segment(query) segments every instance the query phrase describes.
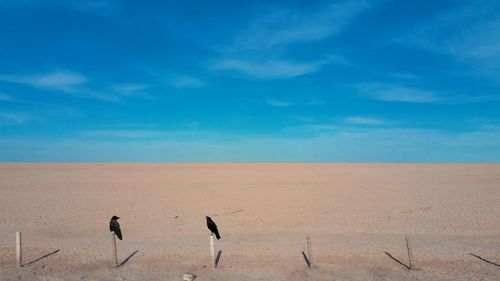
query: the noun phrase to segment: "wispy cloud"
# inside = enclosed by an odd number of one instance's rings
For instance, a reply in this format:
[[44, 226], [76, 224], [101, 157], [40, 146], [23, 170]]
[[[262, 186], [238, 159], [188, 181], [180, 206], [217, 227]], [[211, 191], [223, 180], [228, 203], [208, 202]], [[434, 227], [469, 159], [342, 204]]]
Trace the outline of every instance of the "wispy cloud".
[[440, 102], [440, 97], [434, 93], [430, 91], [423, 90], [416, 88], [409, 87], [396, 84], [384, 83], [361, 83], [355, 87], [364, 95], [373, 99], [381, 101], [394, 102], [421, 103], [433, 103]]
[[111, 0], [91, 0], [87, 1], [69, 0], [39, 0], [35, 1], [25, 0], [0, 0], [0, 6], [10, 6], [17, 5], [15, 6], [36, 7], [41, 7], [63, 8], [71, 10], [85, 13], [89, 13], [108, 17], [115, 16], [123, 11], [119, 5], [119, 1]]
[[266, 49], [281, 45], [285, 45], [315, 41], [326, 38], [338, 32], [359, 14], [370, 6], [367, 1], [357, 0], [349, 0], [347, 1], [321, 6], [311, 10], [303, 9], [284, 9], [281, 7], [263, 14], [259, 15], [246, 31], [236, 38], [234, 45], [237, 49]]
[[147, 129], [113, 129], [93, 130], [81, 132], [80, 135], [85, 138], [108, 139], [122, 138], [133, 139], [161, 139], [165, 140], [174, 139], [182, 139], [194, 137], [199, 136], [206, 136], [204, 137], [218, 135], [212, 132], [202, 131], [197, 129], [183, 130], [155, 130], [145, 128]]
[[266, 99], [265, 101], [267, 105], [274, 107], [289, 107], [293, 105], [293, 103], [288, 101], [277, 100], [271, 99]]
[[82, 137], [100, 138], [104, 137], [109, 138], [109, 137], [116, 138], [116, 137], [121, 138], [143, 138], [156, 137], [162, 134], [162, 133], [158, 131], [146, 130], [95, 130], [93, 131], [86, 131], [81, 133]]
[[126, 83], [128, 84], [117, 84], [112, 87], [112, 92], [113, 92], [121, 96], [130, 97], [142, 97], [148, 99], [153, 99], [153, 96], [148, 93], [147, 91], [149, 87], [148, 85], [142, 84], [132, 84]]
[[145, 123], [147, 124], [141, 123], [126, 123], [122, 124], [117, 124], [113, 125], [113, 127], [120, 128], [125, 128], [129, 129], [133, 128], [148, 129], [157, 128], [158, 126], [157, 124], [151, 123]]
[[66, 71], [57, 71], [39, 74], [19, 75], [0, 75], [0, 81], [20, 84], [32, 87], [34, 88], [48, 90], [61, 92], [84, 98], [91, 98], [109, 101], [117, 101], [117, 97], [97, 91], [88, 88], [87, 84], [88, 80], [85, 76], [77, 73]]
[[317, 100], [313, 100], [307, 103], [308, 105], [315, 106], [323, 106], [328, 105], [328, 102], [324, 100], [323, 100], [315, 99]]
[[52, 122], [56, 119], [62, 119], [66, 120], [69, 118], [73, 118], [85, 116], [85, 114], [82, 110], [66, 104], [59, 103], [41, 102], [13, 99], [8, 100], [8, 102], [16, 103], [15, 110], [0, 110], [0, 118], [4, 121], [8, 121], [9, 123], [20, 124], [32, 121], [35, 121], [44, 123], [47, 121]]
[[120, 1], [111, 0], [105, 1], [107, 0], [92, 0], [90, 1], [61, 1], [67, 3], [66, 5], [71, 7], [76, 10], [96, 14], [103, 16], [109, 16], [107, 17], [115, 16], [123, 11], [119, 5]]
[[288, 134], [294, 135], [311, 134], [315, 135], [320, 134], [326, 132], [333, 132], [342, 128], [343, 127], [338, 124], [334, 123], [323, 122], [325, 123], [313, 122], [307, 122], [307, 124], [304, 124], [296, 126], [292, 126], [286, 127], [281, 129], [281, 132]]
[[368, 2], [360, 0], [349, 0], [338, 3], [325, 5], [318, 5], [313, 8], [307, 9], [284, 7], [275, 8], [262, 14], [257, 15], [247, 28], [237, 35], [231, 44], [217, 48], [221, 56], [210, 67], [215, 70], [232, 71], [255, 78], [264, 79], [281, 79], [299, 76], [319, 71], [323, 65], [333, 63], [347, 64], [346, 59], [336, 55], [325, 55], [315, 60], [301, 61], [289, 59], [283, 56], [283, 50], [295, 44], [304, 43], [313, 43], [327, 38], [337, 33], [361, 13], [370, 6]]
[[326, 118], [321, 118], [323, 120], [319, 120], [315, 118], [300, 118], [294, 117], [294, 119], [304, 122], [304, 123], [300, 125], [283, 128], [283, 132], [295, 134], [311, 134], [315, 135], [327, 133], [334, 133], [349, 130], [353, 130], [372, 127], [376, 128], [380, 127], [393, 126], [398, 124], [398, 122], [380, 118], [368, 116], [348, 116], [348, 117], [329, 119], [331, 120], [324, 120]]
[[288, 60], [280, 60], [258, 61], [239, 59], [223, 59], [214, 64], [213, 68], [217, 70], [233, 70], [252, 77], [264, 79], [275, 78], [289, 78], [298, 76], [318, 71], [324, 62], [301, 63]]
[[30, 75], [0, 75], [0, 80], [3, 81], [22, 84], [28, 85], [33, 87], [51, 89], [65, 92], [70, 91], [76, 86], [84, 83], [88, 80], [84, 76], [76, 73], [66, 72], [53, 72], [49, 73]]
[[481, 1], [471, 2], [463, 1], [459, 7], [452, 10], [436, 19], [420, 29], [419, 32], [414, 34], [413, 41], [414, 42], [424, 47], [458, 56], [477, 58], [500, 58], [500, 17], [498, 17], [495, 1]]
[[178, 88], [198, 88], [205, 87], [205, 83], [198, 79], [192, 76], [186, 75], [175, 75], [169, 79], [168, 82], [171, 86]]
[[389, 102], [416, 103], [425, 104], [429, 103], [440, 104], [466, 104], [490, 102], [500, 102], [500, 95], [475, 93], [458, 93], [440, 92], [423, 89], [416, 86], [410, 86], [398, 83], [378, 82], [376, 83], [361, 83], [354, 86], [355, 89], [362, 95], [375, 100]]
[[403, 80], [417, 80], [422, 78], [422, 77], [411, 73], [397, 72], [393, 72], [387, 74], [388, 77]]
[[480, 1], [455, 1], [456, 7], [438, 15], [432, 20], [426, 21], [426, 23], [409, 30], [393, 40], [399, 44], [420, 48], [450, 56], [462, 62], [468, 63], [475, 68], [476, 71], [493, 75], [498, 82], [500, 79], [500, 70], [497, 68], [500, 63], [500, 18], [498, 15], [498, 1], [478, 0]]
[[11, 101], [14, 99], [11, 96], [0, 92], [0, 101]]
[[0, 118], [17, 123], [23, 123], [29, 121], [34, 121], [41, 120], [40, 118], [28, 113], [16, 112], [0, 112]]
[[289, 118], [303, 122], [312, 123], [310, 122], [315, 122], [318, 120], [314, 117], [310, 116], [292, 116]]
[[372, 117], [362, 116], [352, 116], [344, 119], [347, 124], [354, 125], [387, 125], [392, 123], [384, 119]]

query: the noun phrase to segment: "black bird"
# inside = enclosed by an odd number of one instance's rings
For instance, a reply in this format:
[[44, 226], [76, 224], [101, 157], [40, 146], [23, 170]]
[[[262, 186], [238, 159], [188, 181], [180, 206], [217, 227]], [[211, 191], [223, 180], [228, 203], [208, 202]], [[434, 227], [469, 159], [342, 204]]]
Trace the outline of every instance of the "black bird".
[[210, 217], [206, 216], [207, 224], [208, 229], [213, 233], [211, 234], [215, 234], [216, 238], [219, 239], [221, 238], [219, 234], [219, 232], [217, 226], [213, 220]]
[[111, 232], [114, 232], [119, 239], [122, 240], [122, 236], [120, 226], [117, 220], [120, 219], [119, 217], [115, 216], [113, 216], [110, 221], [109, 227]]

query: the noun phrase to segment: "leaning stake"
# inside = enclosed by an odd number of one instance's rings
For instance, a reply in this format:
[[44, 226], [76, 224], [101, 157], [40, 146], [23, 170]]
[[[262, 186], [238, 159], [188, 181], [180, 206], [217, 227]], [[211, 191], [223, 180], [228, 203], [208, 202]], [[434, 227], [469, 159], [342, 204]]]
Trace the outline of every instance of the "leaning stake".
[[16, 232], [16, 256], [17, 266], [20, 267], [22, 266], [22, 237], [21, 232]]
[[412, 251], [411, 244], [410, 240], [408, 236], [405, 236], [407, 249], [408, 255], [409, 265], [409, 269], [412, 269], [413, 267], [413, 255]]

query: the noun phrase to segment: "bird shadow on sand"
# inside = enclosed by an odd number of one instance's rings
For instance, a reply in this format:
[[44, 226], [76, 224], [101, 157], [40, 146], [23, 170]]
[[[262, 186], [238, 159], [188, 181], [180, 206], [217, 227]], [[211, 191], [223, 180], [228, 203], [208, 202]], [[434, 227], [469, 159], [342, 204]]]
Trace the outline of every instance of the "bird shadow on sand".
[[307, 266], [308, 266], [309, 270], [311, 267], [311, 265], [309, 259], [308, 260], [307, 256], [303, 250], [302, 252], [301, 252], [305, 261]]
[[57, 253], [61, 250], [59, 249], [58, 249], [54, 251], [49, 253], [34, 260], [24, 264], [22, 265], [25, 266], [30, 265], [48, 257]]
[[123, 266], [124, 265], [137, 253], [138, 253], [139, 250], [134, 251], [132, 254], [131, 254], [123, 261], [121, 261], [123, 262], [119, 264], [119, 266]]
[[219, 265], [222, 253], [222, 250], [219, 250], [215, 260], [215, 267], [219, 267], [217, 266]]

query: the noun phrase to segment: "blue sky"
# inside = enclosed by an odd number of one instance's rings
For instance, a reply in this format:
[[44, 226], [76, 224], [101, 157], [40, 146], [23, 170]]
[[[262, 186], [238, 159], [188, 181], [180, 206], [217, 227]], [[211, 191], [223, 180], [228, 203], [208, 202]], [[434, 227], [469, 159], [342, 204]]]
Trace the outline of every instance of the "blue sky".
[[358, 0], [336, 1], [108, 1], [104, 0], [88, 1], [0, 0], [0, 161], [381, 161], [500, 162], [500, 1], [368, 1]]

